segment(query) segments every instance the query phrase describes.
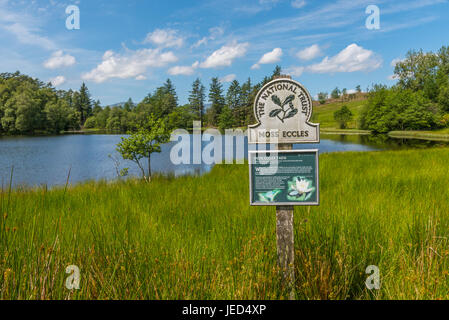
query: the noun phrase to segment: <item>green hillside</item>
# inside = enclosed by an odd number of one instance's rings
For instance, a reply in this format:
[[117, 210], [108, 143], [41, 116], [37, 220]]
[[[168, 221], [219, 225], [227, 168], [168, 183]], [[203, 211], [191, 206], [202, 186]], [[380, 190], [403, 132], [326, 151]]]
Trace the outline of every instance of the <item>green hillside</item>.
[[332, 103], [316, 106], [314, 108], [312, 119], [313, 123], [320, 123], [322, 129], [332, 129], [339, 130], [337, 122], [334, 119], [334, 113], [338, 110], [345, 105], [350, 109], [354, 116], [352, 121], [348, 123], [348, 129], [358, 129], [358, 122], [359, 116], [363, 108], [366, 104], [368, 100], [356, 100], [358, 101], [338, 102]]

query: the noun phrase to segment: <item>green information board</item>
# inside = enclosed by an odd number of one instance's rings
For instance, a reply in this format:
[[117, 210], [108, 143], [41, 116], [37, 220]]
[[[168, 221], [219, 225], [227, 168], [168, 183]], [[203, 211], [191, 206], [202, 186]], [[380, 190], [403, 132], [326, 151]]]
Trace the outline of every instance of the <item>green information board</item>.
[[256, 206], [292, 206], [319, 205], [319, 161], [318, 150], [289, 150], [287, 151], [251, 151], [249, 154], [250, 178], [250, 191], [251, 205]]

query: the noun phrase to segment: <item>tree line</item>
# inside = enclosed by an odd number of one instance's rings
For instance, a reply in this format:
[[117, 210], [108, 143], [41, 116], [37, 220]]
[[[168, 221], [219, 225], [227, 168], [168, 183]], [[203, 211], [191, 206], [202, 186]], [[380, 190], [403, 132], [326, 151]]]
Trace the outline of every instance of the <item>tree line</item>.
[[351, 92], [350, 94], [346, 88], [344, 88], [341, 90], [337, 87], [331, 92], [330, 97], [328, 92], [321, 92], [317, 95], [319, 103], [322, 105], [329, 101], [329, 98], [334, 100], [342, 99], [343, 101], [347, 100], [347, 101], [356, 99], [362, 92], [361, 86], [357, 84], [355, 92]]
[[163, 85], [147, 95], [142, 101], [136, 104], [130, 99], [124, 104], [113, 106], [102, 107], [100, 101], [93, 101], [87, 87], [84, 83], [78, 91], [68, 90], [56, 90], [52, 85], [19, 73], [0, 73], [0, 134], [8, 135], [49, 133], [53, 134], [84, 129], [100, 129], [117, 132], [135, 131], [140, 127], [145, 125], [145, 121], [151, 116], [157, 119], [164, 119], [165, 125], [170, 129], [180, 128], [191, 129], [193, 121], [201, 121], [204, 126], [220, 128], [243, 127], [254, 122], [252, 105], [256, 95], [260, 88], [276, 76], [281, 74], [281, 69], [278, 65], [271, 75], [264, 78], [261, 82], [253, 84], [250, 78], [245, 82], [241, 84], [236, 80], [232, 81], [226, 93], [221, 82], [218, 78], [212, 78], [207, 92], [200, 79], [195, 80], [189, 93], [188, 103], [184, 105], [179, 105], [176, 90], [169, 78]]
[[368, 102], [361, 115], [360, 122], [361, 128], [378, 133], [385, 133], [395, 130], [410, 130], [437, 129], [449, 126], [449, 47], [444, 46], [437, 52], [409, 51], [405, 59], [397, 63], [394, 72], [394, 78], [398, 80], [397, 84], [391, 87], [383, 85], [374, 85], [368, 95]]
[[94, 109], [92, 116], [88, 118], [85, 124], [85, 128], [96, 128], [122, 132], [133, 131], [140, 127], [145, 125], [145, 121], [151, 116], [157, 119], [165, 119], [166, 126], [170, 129], [191, 129], [194, 121], [201, 121], [205, 126], [223, 129], [235, 127], [244, 127], [254, 122], [253, 109], [253, 102], [257, 93], [263, 86], [281, 73], [281, 69], [278, 65], [271, 75], [264, 78], [261, 82], [254, 84], [250, 78], [242, 84], [236, 80], [232, 81], [226, 93], [219, 78], [212, 78], [207, 91], [200, 79], [194, 81], [189, 92], [188, 103], [184, 105], [178, 104], [178, 97], [174, 86], [170, 79], [152, 93], [148, 94], [140, 103], [136, 104], [130, 99], [121, 106]]
[[12, 135], [21, 134], [50, 133], [58, 133], [69, 130], [78, 130], [93, 113], [93, 107], [99, 107], [99, 102], [92, 103], [87, 86], [83, 83], [79, 91], [72, 91], [56, 90], [50, 83], [46, 84], [41, 81], [22, 74], [18, 72], [15, 73], [4, 73], [0, 74], [0, 134], [8, 134]]
[[[100, 101], [93, 101], [84, 82], [78, 91], [57, 90], [51, 85], [17, 72], [0, 74], [0, 134], [21, 134], [54, 133], [83, 129], [101, 129], [117, 132], [135, 131], [144, 126], [149, 117], [163, 120], [168, 129], [184, 128], [191, 129], [193, 121], [201, 121], [204, 126], [220, 128], [244, 127], [255, 122], [253, 114], [253, 103], [258, 91], [268, 82], [281, 73], [281, 68], [277, 65], [272, 74], [255, 84], [250, 78], [243, 83], [233, 80], [226, 93], [218, 77], [212, 78], [207, 91], [200, 79], [195, 80], [189, 93], [188, 104], [179, 105], [175, 87], [169, 78], [161, 87], [150, 93], [137, 105], [130, 99], [123, 105], [102, 107]], [[449, 126], [449, 47], [444, 46], [437, 52], [409, 51], [404, 59], [396, 64], [394, 76], [398, 81], [395, 86], [374, 85], [368, 94], [368, 101], [359, 118], [360, 128], [378, 133], [384, 133], [395, 130], [408, 130], [435, 129]], [[342, 110], [334, 115], [342, 128], [353, 115], [347, 110]], [[346, 98], [350, 100], [351, 96], [345, 89], [341, 91], [336, 87], [331, 94], [332, 99]], [[328, 93], [322, 92], [318, 94], [319, 103], [325, 103], [329, 97]], [[358, 85], [356, 95], [361, 93], [361, 89]]]

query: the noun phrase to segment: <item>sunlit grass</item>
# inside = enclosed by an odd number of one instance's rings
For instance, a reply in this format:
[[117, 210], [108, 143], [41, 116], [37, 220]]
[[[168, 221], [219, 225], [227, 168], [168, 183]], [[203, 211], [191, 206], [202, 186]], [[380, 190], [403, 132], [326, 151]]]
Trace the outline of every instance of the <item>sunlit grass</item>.
[[368, 100], [355, 100], [357, 101], [340, 102], [332, 103], [318, 106], [314, 107], [314, 110], [312, 118], [312, 122], [316, 123], [320, 123], [321, 129], [338, 129], [339, 127], [338, 123], [334, 119], [334, 113], [338, 110], [345, 105], [350, 109], [354, 116], [352, 121], [348, 122], [348, 129], [359, 129], [358, 121], [363, 108], [366, 104]]
[[[48, 191], [44, 189], [3, 191], [0, 197], [0, 299], [281, 299], [287, 297], [281, 288], [276, 267], [275, 222], [275, 208], [249, 207], [248, 166], [216, 166], [211, 173], [201, 177], [157, 178], [150, 184], [134, 181], [110, 183], [94, 182]], [[449, 196], [447, 163], [449, 148], [419, 151], [326, 154], [321, 156], [321, 206], [295, 208], [296, 291], [298, 299], [427, 299], [448, 298], [449, 286]], [[371, 292], [365, 288], [365, 268], [370, 265], [378, 265], [381, 272], [382, 290]], [[76, 264], [81, 270], [81, 290], [71, 292], [65, 288], [65, 267]]]
[[396, 138], [403, 138], [420, 139], [440, 141], [449, 141], [449, 128], [444, 128], [446, 129], [442, 129], [431, 131], [393, 131], [389, 133], [389, 136]]

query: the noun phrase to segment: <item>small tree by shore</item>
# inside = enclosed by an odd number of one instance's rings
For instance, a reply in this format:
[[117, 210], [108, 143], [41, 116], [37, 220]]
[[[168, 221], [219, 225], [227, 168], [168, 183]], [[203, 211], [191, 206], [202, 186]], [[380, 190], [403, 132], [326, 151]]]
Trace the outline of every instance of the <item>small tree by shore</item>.
[[318, 93], [318, 100], [321, 105], [325, 104], [328, 98], [328, 93], [326, 92], [322, 92]]
[[340, 129], [346, 129], [347, 127], [347, 123], [353, 120], [353, 114], [350, 110], [345, 104], [341, 109], [336, 111], [334, 114], [334, 119], [339, 123]]
[[[161, 153], [161, 145], [169, 141], [170, 135], [169, 131], [166, 126], [164, 121], [161, 119], [156, 120], [152, 115], [144, 126], [139, 126], [137, 131], [133, 133], [128, 137], [122, 139], [122, 140], [117, 146], [117, 150], [125, 160], [131, 160], [137, 164], [141, 171], [143, 179], [149, 182], [151, 181], [152, 174], [151, 167], [151, 155], [154, 153]], [[148, 164], [148, 170], [146, 173], [142, 160], [147, 158]]]

